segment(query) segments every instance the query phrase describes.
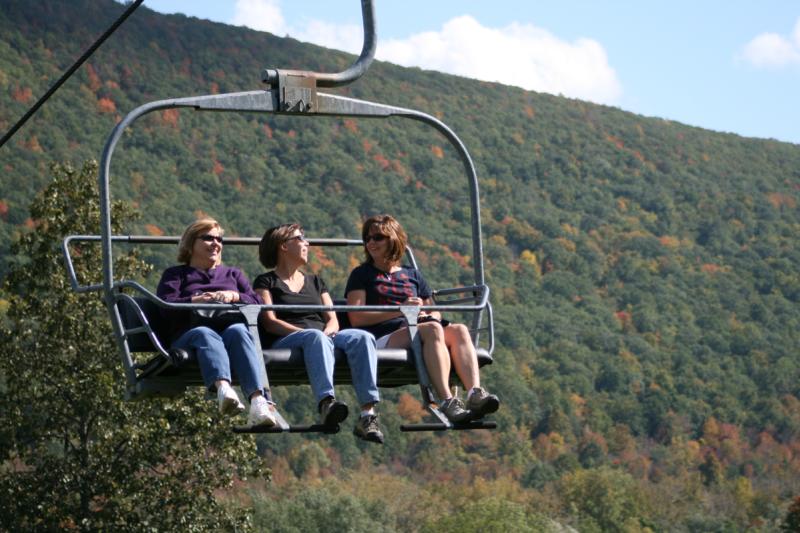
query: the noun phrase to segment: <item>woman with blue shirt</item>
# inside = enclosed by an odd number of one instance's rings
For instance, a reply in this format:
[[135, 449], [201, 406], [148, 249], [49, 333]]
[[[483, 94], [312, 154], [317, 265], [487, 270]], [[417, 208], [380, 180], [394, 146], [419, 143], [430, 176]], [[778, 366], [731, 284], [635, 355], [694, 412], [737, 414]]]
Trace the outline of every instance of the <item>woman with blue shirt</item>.
[[[454, 324], [442, 319], [438, 312], [425, 313], [420, 312], [418, 330], [422, 344], [424, 361], [434, 389], [439, 398], [442, 411], [451, 422], [463, 422], [482, 417], [499, 409], [499, 399], [480, 386], [479, 367], [477, 357], [468, 328], [462, 324]], [[389, 215], [377, 215], [369, 218], [361, 225], [366, 261], [351, 272], [345, 289], [348, 305], [433, 305], [433, 292], [419, 270], [400, 264], [409, 239], [399, 222]], [[349, 312], [350, 324], [375, 334], [378, 347], [407, 348], [411, 344], [405, 319], [400, 311], [364, 312]], [[451, 363], [468, 393], [466, 405], [452, 394], [448, 385]]]

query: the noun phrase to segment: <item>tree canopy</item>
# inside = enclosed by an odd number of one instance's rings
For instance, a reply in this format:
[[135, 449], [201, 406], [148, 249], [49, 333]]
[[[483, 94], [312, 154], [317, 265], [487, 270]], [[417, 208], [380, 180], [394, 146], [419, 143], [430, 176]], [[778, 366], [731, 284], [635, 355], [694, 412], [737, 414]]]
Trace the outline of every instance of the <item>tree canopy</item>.
[[[10, 305], [0, 330], [0, 376], [4, 377], [0, 395], [0, 495], [0, 529], [12, 531], [73, 529], [90, 530], [205, 530], [211, 528], [233, 528], [249, 522], [249, 512], [221, 504], [214, 493], [232, 488], [234, 481], [260, 476], [263, 470], [251, 439], [234, 436], [198, 393], [179, 400], [126, 403], [122, 400], [121, 372], [104, 307], [97, 293], [75, 294], [66, 280], [59, 245], [65, 235], [93, 231], [99, 223], [96, 163], [89, 162], [80, 169], [58, 164], [52, 168], [52, 181], [30, 206], [37, 227], [13, 245], [12, 251], [18, 259], [6, 279], [2, 290]], [[90, 245], [75, 250], [77, 274], [84, 280], [96, 275], [100, 266], [99, 247]], [[120, 257], [115, 265], [123, 275], [138, 276], [147, 266], [133, 253]], [[129, 205], [116, 202], [113, 217], [115, 230], [135, 215]]]
[[[618, 527], [715, 531], [778, 528], [800, 490], [800, 250], [796, 236], [800, 227], [800, 146], [718, 133], [594, 104], [375, 61], [364, 79], [333, 92], [421, 110], [442, 119], [463, 139], [476, 164], [480, 184], [484, 245], [497, 333], [496, 363], [482, 372], [482, 381], [502, 398], [497, 432], [466, 435], [409, 435], [396, 430], [404, 420], [421, 416], [415, 389], [386, 390], [380, 407], [387, 438], [385, 447], [363, 447], [345, 433], [331, 437], [259, 438], [258, 451], [276, 475], [264, 497], [281, 503], [296, 495], [298, 506], [326, 494], [289, 490], [296, 483], [336, 488], [361, 524], [370, 524], [375, 501], [394, 511], [393, 520], [410, 531], [434, 526], [438, 517], [415, 517], [392, 481], [445, 507], [454, 515], [472, 506], [473, 498], [489, 498], [486, 514], [506, 516], [509, 524], [540, 515], [581, 528]], [[270, 225], [299, 220], [310, 237], [355, 237], [363, 215], [389, 211], [404, 224], [425, 275], [436, 289], [469, 282], [473, 258], [463, 168], [443, 138], [414, 122], [208, 113], [183, 110], [154, 113], [125, 133], [115, 157], [111, 183], [114, 196], [135, 205], [142, 218], [119, 221], [118, 232], [175, 235], [201, 212], [217, 217], [230, 235], [260, 236]], [[96, 158], [109, 132], [127, 111], [152, 99], [257, 89], [264, 66], [335, 71], [349, 65], [353, 56], [271, 35], [180, 16], [159, 15], [142, 7], [5, 148], [0, 184], [0, 275], [8, 281], [0, 316], [19, 329], [5, 352], [12, 361], [35, 349], [77, 359], [104, 336], [105, 323], [63, 324], [63, 331], [85, 331], [88, 341], [65, 334], [62, 348], [32, 325], [62, 309], [53, 298], [30, 302], [20, 295], [45, 288], [15, 276], [44, 272], [72, 304], [102, 312], [96, 297], [70, 295], [56, 254], [38, 267], [39, 250], [57, 245], [56, 235], [12, 248], [44, 230], [29, 203], [52, 182], [51, 163]], [[123, 7], [111, 0], [5, 0], [0, 8], [0, 125], [10, 125]], [[323, 275], [337, 298], [360, 254], [338, 251], [314, 256], [310, 266]], [[316, 417], [306, 388], [276, 390], [281, 408], [292, 421]], [[254, 250], [229, 248], [225, 258], [253, 277], [261, 272]], [[22, 408], [16, 404], [1, 430], [3, 443], [23, 443]], [[159, 271], [174, 260], [174, 249], [140, 248], [139, 255]], [[38, 393], [51, 370], [19, 374], [29, 380], [7, 385]], [[110, 355], [103, 362], [109, 394], [120, 380]], [[180, 410], [168, 403], [136, 407], [131, 413]], [[131, 274], [154, 288], [154, 276], [130, 262]], [[380, 498], [339, 480], [357, 477]], [[505, 495], [507, 502], [491, 500], [486, 485]], [[464, 526], [459, 517], [443, 517], [441, 524]], [[97, 234], [97, 223], [86, 223], [79, 231]], [[233, 498], [248, 503], [250, 486]], [[324, 522], [324, 509], [306, 523]], [[606, 495], [595, 487], [621, 486]], [[462, 503], [455, 508], [440, 492]]]

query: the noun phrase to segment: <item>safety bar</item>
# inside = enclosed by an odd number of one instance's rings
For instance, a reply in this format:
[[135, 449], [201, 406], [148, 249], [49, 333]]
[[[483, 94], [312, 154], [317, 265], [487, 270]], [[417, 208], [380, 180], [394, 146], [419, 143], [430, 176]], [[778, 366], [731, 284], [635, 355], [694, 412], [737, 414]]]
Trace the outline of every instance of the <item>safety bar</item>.
[[[232, 303], [225, 304], [221, 303], [172, 303], [164, 301], [155, 294], [137, 282], [130, 280], [115, 282], [114, 288], [119, 289], [128, 288], [139, 292], [162, 308], [179, 310], [184, 309], [240, 309], [243, 305], [256, 306], [263, 310], [290, 311], [313, 311], [317, 312], [334, 311], [350, 312], [365, 311], [379, 312], [386, 311], [396, 311], [409, 306], [403, 305], [357, 305], [337, 304], [329, 306], [323, 305], [250, 304]], [[412, 306], [424, 311], [444, 311], [467, 312], [480, 311], [487, 308], [490, 290], [488, 286], [483, 286], [481, 290], [481, 297], [479, 302], [473, 305], [454, 305], [440, 304], [417, 306]]]
[[[485, 285], [474, 285], [470, 286], [439, 289], [434, 291], [434, 298], [459, 294], [470, 293], [474, 296], [447, 300], [434, 305], [420, 306], [419, 310], [428, 311], [472, 312], [487, 310], [488, 327], [473, 326], [475, 335], [474, 339], [477, 344], [480, 331], [488, 330], [489, 338], [487, 352], [493, 353], [495, 341], [492, 309], [489, 300], [489, 288]], [[78, 281], [70, 251], [70, 245], [74, 242], [102, 242], [102, 235], [71, 235], [64, 238], [61, 246], [71, 287], [75, 292], [82, 293], [103, 290], [104, 284], [83, 285]], [[164, 301], [139, 283], [129, 280], [114, 281], [113, 289], [130, 288], [140, 293], [161, 307], [169, 309], [220, 309], [221, 305], [231, 309], [237, 309], [242, 304], [174, 304]], [[291, 311], [337, 311], [341, 312], [358, 311], [400, 311], [403, 306], [349, 306], [345, 305], [321, 306], [273, 305], [260, 305], [262, 310]], [[115, 235], [110, 237], [112, 242], [138, 244], [178, 244], [181, 236], [121, 235]], [[358, 239], [312, 238], [307, 241], [313, 246], [360, 246], [364, 243]], [[225, 237], [224, 244], [229, 245], [258, 245], [262, 239], [253, 237]], [[414, 268], [418, 268], [412, 248], [406, 246], [406, 255]], [[131, 297], [115, 291], [115, 300]], [[462, 305], [474, 301], [480, 294], [480, 302], [472, 305]]]

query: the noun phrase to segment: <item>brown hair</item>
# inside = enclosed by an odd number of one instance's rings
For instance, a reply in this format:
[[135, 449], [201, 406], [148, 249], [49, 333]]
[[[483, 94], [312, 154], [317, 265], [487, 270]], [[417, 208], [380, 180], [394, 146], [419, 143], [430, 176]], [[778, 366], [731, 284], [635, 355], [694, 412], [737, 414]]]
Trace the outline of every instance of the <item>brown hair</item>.
[[177, 258], [178, 262], [188, 265], [191, 260], [194, 243], [198, 237], [213, 229], [219, 229], [220, 236], [224, 235], [224, 231], [216, 220], [210, 217], [206, 217], [197, 220], [188, 226], [184, 232], [180, 240]]
[[[399, 263], [405, 253], [406, 247], [408, 240], [407, 235], [398, 221], [390, 215], [383, 214], [372, 216], [366, 219], [362, 226], [362, 242], [368, 235], [371, 228], [376, 227], [380, 232], [389, 238], [389, 247], [385, 259], [393, 264]], [[364, 243], [364, 249], [367, 263], [373, 263], [373, 260], [366, 248], [366, 243]]]
[[263, 236], [259, 245], [259, 260], [264, 267], [270, 269], [275, 268], [277, 264], [278, 258], [279, 247], [290, 239], [293, 233], [298, 230], [303, 232], [303, 227], [298, 223], [278, 225], [268, 229]]

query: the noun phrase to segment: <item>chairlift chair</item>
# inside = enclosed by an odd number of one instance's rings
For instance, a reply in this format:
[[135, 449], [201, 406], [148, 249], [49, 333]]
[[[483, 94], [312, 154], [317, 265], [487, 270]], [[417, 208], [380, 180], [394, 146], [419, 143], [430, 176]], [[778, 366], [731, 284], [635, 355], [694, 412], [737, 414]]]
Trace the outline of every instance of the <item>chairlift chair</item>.
[[[161, 341], [159, 309], [218, 309], [220, 304], [178, 304], [165, 302], [138, 282], [114, 278], [112, 245], [116, 243], [176, 245], [180, 238], [136, 235], [111, 235], [111, 161], [116, 146], [126, 128], [148, 113], [176, 108], [235, 113], [252, 112], [284, 115], [383, 118], [397, 117], [415, 120], [431, 126], [446, 138], [456, 150], [464, 167], [470, 194], [474, 281], [472, 285], [434, 291], [434, 306], [350, 306], [338, 301], [332, 306], [251, 305], [227, 304], [228, 308], [239, 310], [246, 319], [257, 347], [264, 354], [265, 368], [264, 381], [271, 386], [308, 384], [301, 349], [287, 350], [261, 349], [257, 320], [259, 313], [267, 309], [291, 311], [336, 311], [344, 322], [348, 311], [400, 311], [407, 321], [412, 343], [409, 349], [382, 349], [378, 351], [378, 386], [385, 387], [419, 384], [423, 404], [434, 418], [434, 422], [402, 425], [402, 431], [420, 431], [495, 428], [493, 421], [476, 421], [459, 424], [452, 424], [438, 408], [422, 357], [422, 348], [417, 329], [417, 315], [420, 310], [471, 313], [471, 330], [481, 367], [491, 363], [494, 344], [493, 320], [484, 273], [478, 183], [475, 168], [465, 146], [452, 130], [441, 121], [420, 111], [319, 92], [317, 88], [342, 86], [356, 80], [367, 70], [374, 57], [376, 39], [373, 0], [361, 0], [365, 41], [360, 56], [347, 70], [333, 74], [303, 71], [266, 69], [262, 80], [270, 86], [265, 90], [200, 96], [154, 101], [138, 107], [126, 115], [111, 132], [103, 151], [99, 177], [101, 220], [100, 235], [72, 235], [65, 238], [62, 247], [71, 284], [76, 292], [101, 291], [107, 306], [126, 379], [125, 399], [132, 400], [181, 394], [188, 386], [202, 386], [199, 369], [187, 354], [170, 350]], [[103, 264], [102, 284], [83, 285], [77, 279], [70, 252], [71, 243], [93, 240], [101, 244]], [[317, 425], [291, 426], [281, 417], [275, 427], [233, 428], [238, 432], [335, 432], [339, 429]], [[361, 240], [311, 238], [311, 246], [362, 246]], [[345, 358], [337, 358], [335, 383], [350, 383], [350, 377]], [[225, 245], [258, 245], [259, 238], [228, 237]], [[143, 362], [138, 362], [133, 355], [140, 352], [156, 354]], [[482, 330], [488, 333], [487, 347], [479, 345]], [[412, 251], [408, 248], [407, 255], [413, 266], [417, 266]], [[485, 312], [488, 324], [482, 327]]]

